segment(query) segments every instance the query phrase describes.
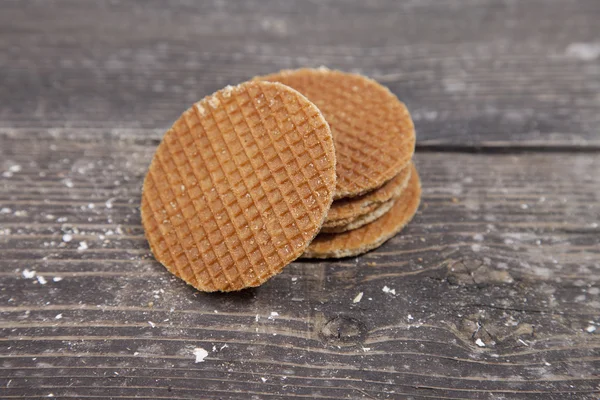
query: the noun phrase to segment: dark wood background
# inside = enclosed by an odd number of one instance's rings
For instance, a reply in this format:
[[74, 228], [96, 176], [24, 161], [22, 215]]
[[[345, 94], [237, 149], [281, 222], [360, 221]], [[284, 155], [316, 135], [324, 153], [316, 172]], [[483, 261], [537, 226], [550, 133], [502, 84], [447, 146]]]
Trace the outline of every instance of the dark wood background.
[[[43, 1], [0, 1], [0, 398], [171, 399], [327, 398], [380, 399], [531, 399], [600, 398], [600, 0], [491, 0], [203, 1]], [[425, 188], [420, 212], [407, 229], [379, 249], [360, 257], [337, 261], [295, 262], [260, 288], [232, 294], [201, 294], [173, 277], [153, 259], [143, 236], [138, 209], [142, 179], [154, 150], [166, 128], [189, 104], [222, 87], [283, 68], [321, 65], [364, 73], [389, 86], [410, 108], [419, 134], [416, 160]], [[194, 348], [207, 349], [205, 362], [195, 363]], [[352, 301], [361, 292], [365, 294], [359, 304]]]

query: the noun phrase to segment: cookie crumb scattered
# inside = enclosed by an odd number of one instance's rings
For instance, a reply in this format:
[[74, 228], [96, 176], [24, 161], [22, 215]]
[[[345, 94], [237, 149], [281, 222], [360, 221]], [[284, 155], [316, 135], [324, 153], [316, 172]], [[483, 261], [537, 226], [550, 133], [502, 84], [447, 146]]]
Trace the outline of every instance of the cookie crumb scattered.
[[353, 303], [359, 303], [361, 300], [363, 296], [363, 292], [359, 292], [353, 300]]
[[195, 357], [195, 363], [205, 362], [204, 361], [204, 359], [208, 356], [208, 352], [204, 349], [200, 347], [198, 347], [193, 350], [193, 353]]
[[35, 277], [36, 273], [36, 271], [31, 271], [27, 269], [26, 269], [22, 271], [22, 276], [27, 279], [31, 279]]
[[392, 294], [395, 295], [396, 293], [395, 289], [392, 289], [387, 286], [384, 286], [382, 289], [383, 292], [386, 293]]

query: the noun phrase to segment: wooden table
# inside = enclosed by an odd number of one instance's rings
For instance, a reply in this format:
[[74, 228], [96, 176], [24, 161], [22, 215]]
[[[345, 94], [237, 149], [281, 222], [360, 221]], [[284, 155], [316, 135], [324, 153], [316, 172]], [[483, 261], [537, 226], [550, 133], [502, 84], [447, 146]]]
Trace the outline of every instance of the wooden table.
[[[600, 387], [600, 0], [486, 0], [210, 1], [1, 1], [0, 6], [0, 398], [155, 399], [260, 399], [275, 398], [458, 399], [598, 399]], [[419, 214], [404, 231], [377, 250], [360, 257], [333, 261], [295, 262], [260, 288], [232, 294], [202, 294], [185, 285], [153, 260], [141, 228], [139, 210], [141, 183], [156, 145], [173, 120], [193, 102], [222, 87], [283, 68], [321, 65], [364, 73], [389, 86], [410, 108], [418, 131], [417, 161], [425, 191]], [[197, 347], [209, 351], [203, 363], [194, 361]]]

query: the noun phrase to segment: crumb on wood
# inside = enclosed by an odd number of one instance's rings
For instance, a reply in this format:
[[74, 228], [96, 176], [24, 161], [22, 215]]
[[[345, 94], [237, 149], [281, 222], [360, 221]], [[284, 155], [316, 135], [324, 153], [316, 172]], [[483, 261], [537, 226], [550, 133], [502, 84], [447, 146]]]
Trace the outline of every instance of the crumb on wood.
[[384, 286], [382, 289], [383, 292], [386, 293], [390, 294], [395, 295], [396, 293], [395, 289], [392, 289], [387, 286]]
[[30, 270], [26, 269], [22, 271], [22, 276], [27, 279], [31, 279], [35, 277], [36, 273], [36, 271], [34, 270]]
[[363, 296], [363, 292], [361, 292], [357, 294], [353, 300], [353, 303], [359, 303], [361, 300]]
[[195, 363], [204, 362], [205, 358], [208, 356], [208, 352], [204, 349], [200, 347], [198, 347], [193, 350], [193, 353], [195, 357]]

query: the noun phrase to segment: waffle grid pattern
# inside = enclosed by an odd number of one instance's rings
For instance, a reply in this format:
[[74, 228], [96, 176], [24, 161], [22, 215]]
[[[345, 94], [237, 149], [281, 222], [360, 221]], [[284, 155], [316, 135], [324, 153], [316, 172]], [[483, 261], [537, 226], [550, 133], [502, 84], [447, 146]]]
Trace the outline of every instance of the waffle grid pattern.
[[305, 95], [318, 106], [330, 124], [336, 147], [337, 157], [337, 186], [334, 198], [354, 197], [375, 189], [396, 175], [410, 160], [414, 151], [415, 137], [414, 126], [406, 107], [386, 88], [363, 76], [324, 69], [301, 69], [293, 71], [283, 71], [279, 73], [257, 78], [257, 79], [280, 82], [293, 87]]
[[400, 231], [413, 217], [419, 206], [421, 194], [421, 186], [418, 174], [414, 166], [412, 166], [411, 176], [407, 187], [396, 201], [390, 210], [380, 218], [373, 222], [357, 229], [341, 233], [323, 233], [318, 235], [309, 246], [302, 258], [332, 258], [352, 256], [364, 253], [379, 246]]
[[142, 205], [142, 217], [148, 239], [156, 258], [172, 272], [197, 288], [208, 291], [228, 291], [259, 285], [301, 254], [318, 231], [331, 202], [335, 181], [335, 157], [330, 130], [318, 109], [295, 91], [278, 84], [254, 82], [225, 89], [201, 101], [185, 112], [166, 134], [154, 157], [144, 185]]

